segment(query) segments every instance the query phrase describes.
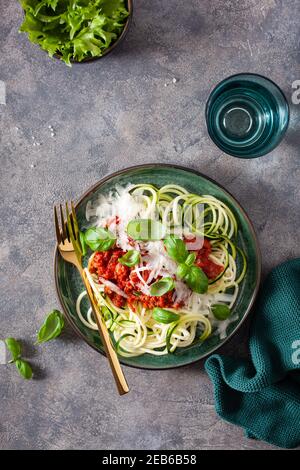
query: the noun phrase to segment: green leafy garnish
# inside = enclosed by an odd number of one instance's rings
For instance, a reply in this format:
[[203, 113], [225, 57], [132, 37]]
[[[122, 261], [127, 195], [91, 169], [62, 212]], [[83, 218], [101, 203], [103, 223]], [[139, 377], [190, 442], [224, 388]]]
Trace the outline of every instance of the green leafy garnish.
[[168, 254], [172, 259], [178, 263], [177, 271], [176, 273], [177, 277], [183, 280], [194, 292], [202, 294], [207, 292], [208, 286], [208, 279], [202, 269], [194, 264], [196, 257], [195, 253], [189, 253], [183, 240], [176, 238], [173, 234], [171, 236], [164, 240], [164, 243]]
[[70, 66], [71, 60], [81, 61], [87, 58], [102, 56], [106, 50], [122, 33], [129, 13], [126, 8], [124, 0], [19, 0], [25, 14], [25, 18], [19, 32], [27, 32], [30, 41], [37, 44], [48, 53], [51, 58], [55, 54], [60, 55], [63, 61]]
[[188, 265], [184, 263], [180, 263], [177, 268], [176, 274], [178, 278], [183, 279], [187, 275], [189, 271], [189, 267]]
[[196, 254], [194, 253], [190, 253], [187, 257], [185, 261], [185, 264], [189, 267], [193, 265], [196, 259]]
[[185, 244], [183, 240], [177, 238], [173, 235], [172, 235], [164, 240], [164, 244], [167, 250], [168, 255], [175, 261], [179, 263], [184, 263], [187, 258], [189, 254]]
[[53, 310], [47, 317], [44, 322], [37, 335], [37, 344], [43, 343], [52, 340], [60, 335], [64, 327], [64, 319], [62, 314], [57, 310]]
[[30, 364], [22, 359], [21, 358], [21, 347], [20, 343], [14, 338], [10, 337], [4, 340], [4, 341], [6, 345], [11, 354], [12, 358], [8, 363], [8, 364], [15, 363], [17, 369], [19, 373], [23, 378], [27, 379], [31, 379], [32, 375], [32, 370]]
[[174, 288], [174, 279], [170, 277], [165, 277], [153, 283], [150, 287], [150, 295], [153, 296], [161, 296], [170, 291]]
[[208, 288], [208, 279], [207, 277], [200, 267], [195, 266], [191, 266], [188, 271], [186, 275], [183, 277], [184, 282], [195, 292], [201, 294], [206, 293]]
[[126, 266], [131, 267], [139, 263], [140, 259], [140, 253], [136, 250], [129, 250], [126, 254], [118, 259], [118, 262]]
[[15, 362], [21, 355], [21, 346], [19, 342], [15, 339], [11, 337], [5, 339], [5, 343], [7, 347], [11, 354], [12, 358], [9, 362], [10, 363]]
[[174, 312], [172, 312], [168, 310], [157, 307], [155, 307], [152, 312], [152, 316], [156, 321], [160, 323], [167, 324], [172, 323], [179, 320], [180, 319], [180, 315]]
[[84, 234], [84, 241], [86, 245], [90, 247], [94, 251], [107, 251], [112, 248], [115, 243], [116, 239], [112, 232], [105, 228], [99, 227], [94, 227], [87, 230]]
[[32, 369], [30, 365], [27, 361], [25, 361], [22, 359], [17, 359], [15, 362], [16, 367], [19, 373], [23, 378], [27, 379], [31, 379], [33, 374], [32, 371]]
[[135, 240], [160, 240], [164, 237], [165, 233], [165, 228], [161, 222], [156, 220], [148, 219], [137, 219], [129, 222], [127, 226], [127, 233], [129, 237]]
[[214, 305], [212, 305], [211, 310], [216, 319], [221, 320], [225, 320], [231, 315], [231, 311], [227, 304], [216, 304]]

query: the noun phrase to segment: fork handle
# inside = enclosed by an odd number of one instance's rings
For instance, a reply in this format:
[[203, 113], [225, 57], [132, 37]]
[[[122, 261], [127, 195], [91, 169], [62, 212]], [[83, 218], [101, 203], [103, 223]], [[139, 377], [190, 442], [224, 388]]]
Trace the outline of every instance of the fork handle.
[[108, 359], [110, 364], [117, 387], [120, 395], [123, 395], [129, 392], [129, 388], [121, 367], [117, 354], [111, 342], [108, 330], [98, 310], [97, 304], [94, 299], [94, 295], [93, 291], [86, 274], [84, 270], [81, 270], [81, 275], [86, 288], [87, 293], [93, 312], [94, 317], [97, 324], [101, 339]]

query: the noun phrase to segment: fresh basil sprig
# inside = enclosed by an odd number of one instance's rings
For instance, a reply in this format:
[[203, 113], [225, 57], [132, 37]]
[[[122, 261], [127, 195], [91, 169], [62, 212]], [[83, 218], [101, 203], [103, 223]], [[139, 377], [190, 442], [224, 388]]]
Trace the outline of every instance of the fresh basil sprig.
[[158, 220], [146, 219], [136, 219], [129, 222], [127, 226], [127, 233], [129, 237], [135, 240], [140, 240], [144, 241], [151, 240], [161, 240], [165, 235], [165, 228], [163, 224]]
[[230, 308], [225, 304], [214, 304], [216, 305], [212, 305], [211, 310], [216, 319], [221, 320], [225, 320], [230, 316], [231, 312]]
[[52, 340], [60, 335], [64, 327], [64, 319], [62, 314], [57, 310], [53, 310], [47, 317], [44, 322], [37, 335], [37, 344], [43, 343]]
[[83, 252], [86, 250], [86, 245], [93, 251], [107, 251], [112, 248], [115, 243], [116, 239], [113, 233], [106, 228], [100, 227], [93, 227], [88, 229], [85, 233], [81, 235], [80, 239]]
[[150, 295], [153, 296], [161, 296], [170, 291], [174, 288], [175, 284], [174, 283], [174, 279], [170, 277], [165, 277], [153, 283], [150, 287]]
[[179, 320], [180, 319], [180, 315], [174, 312], [172, 312], [168, 310], [157, 307], [156, 306], [153, 310], [152, 315], [153, 318], [160, 323], [168, 324]]
[[177, 238], [173, 235], [172, 235], [163, 241], [166, 248], [167, 252], [172, 259], [178, 263], [177, 271], [176, 273], [177, 277], [183, 280], [194, 292], [202, 294], [207, 292], [208, 286], [208, 278], [200, 267], [194, 265], [196, 258], [195, 253], [189, 253], [183, 240]]
[[176, 271], [177, 276], [181, 279], [184, 279], [187, 274], [189, 273], [190, 269], [193, 265], [196, 259], [196, 255], [193, 253], [192, 253], [188, 255], [184, 263], [180, 263], [177, 268], [177, 273]]
[[[44, 322], [38, 333], [36, 345], [50, 340], [55, 338], [59, 336], [64, 327], [64, 319], [62, 314], [57, 310], [53, 310], [47, 317]], [[31, 379], [33, 374], [30, 364], [21, 357], [22, 352], [20, 343], [14, 338], [8, 336], [4, 341], [8, 350], [10, 351], [12, 359], [7, 363], [15, 363], [17, 369], [20, 375], [25, 379]]]
[[136, 250], [129, 250], [126, 254], [118, 259], [118, 262], [126, 266], [131, 267], [139, 263], [140, 259], [140, 253]]
[[11, 354], [12, 358], [8, 363], [8, 364], [15, 363], [17, 369], [19, 373], [23, 378], [27, 379], [31, 379], [33, 374], [32, 371], [30, 364], [26, 361], [21, 358], [21, 353], [22, 353], [20, 344], [15, 338], [9, 337], [4, 340], [6, 347], [7, 347]]
[[190, 266], [192, 267], [188, 267], [188, 271], [183, 278], [183, 281], [189, 286], [192, 291], [197, 293], [202, 294], [206, 293], [208, 288], [208, 279], [207, 277], [200, 267], [196, 266]]
[[171, 235], [163, 241], [166, 248], [168, 254], [172, 259], [178, 263], [184, 263], [187, 258], [189, 254], [189, 253], [183, 240], [175, 237], [174, 235]]
[[19, 342], [15, 339], [11, 337], [7, 338], [6, 337], [5, 342], [6, 346], [10, 352], [12, 357], [12, 359], [8, 362], [11, 363], [12, 363], [16, 361], [21, 355], [21, 346]]
[[177, 268], [176, 274], [178, 278], [183, 279], [188, 274], [189, 270], [190, 269], [188, 265], [184, 263], [180, 263]]

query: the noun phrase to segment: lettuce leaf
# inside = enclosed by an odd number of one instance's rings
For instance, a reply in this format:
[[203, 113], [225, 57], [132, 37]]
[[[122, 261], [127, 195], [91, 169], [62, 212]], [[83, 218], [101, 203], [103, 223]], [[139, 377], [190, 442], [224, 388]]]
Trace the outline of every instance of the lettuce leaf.
[[71, 60], [80, 61], [90, 57], [100, 57], [105, 51], [121, 34], [125, 25], [128, 14], [125, 4], [125, 0], [19, 0], [25, 15], [24, 20], [20, 28], [20, 32], [26, 32], [31, 42], [37, 44], [51, 56], [58, 54], [67, 65], [71, 66]]

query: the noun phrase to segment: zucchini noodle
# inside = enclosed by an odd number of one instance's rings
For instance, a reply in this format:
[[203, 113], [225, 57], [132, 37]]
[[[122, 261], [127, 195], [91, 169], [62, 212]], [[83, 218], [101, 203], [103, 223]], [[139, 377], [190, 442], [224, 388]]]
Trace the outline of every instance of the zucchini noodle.
[[[98, 226], [117, 230], [116, 245], [121, 251], [140, 250], [142, 261], [131, 269], [138, 275], [140, 291], [149, 293], [149, 286], [155, 279], [168, 276], [174, 277], [175, 285], [173, 296], [178, 306], [166, 309], [179, 315], [177, 320], [168, 324], [160, 323], [153, 318], [152, 309], [147, 308], [137, 299], [134, 306], [126, 301], [123, 307], [115, 305], [106, 291], [103, 279], [90, 272], [95, 252], [91, 256], [85, 269], [99, 308], [119, 355], [126, 357], [138, 356], [146, 353], [158, 356], [176, 352], [175, 350], [203, 342], [211, 335], [219, 335], [221, 339], [226, 338], [226, 330], [229, 323], [236, 320], [235, 315], [224, 321], [217, 320], [212, 313], [212, 306], [219, 303], [228, 305], [230, 309], [234, 306], [239, 292], [239, 286], [245, 275], [247, 267], [246, 257], [240, 247], [236, 246], [238, 227], [234, 213], [225, 203], [211, 195], [196, 195], [177, 185], [169, 184], [158, 189], [152, 184], [138, 184], [125, 187], [118, 186], [106, 196], [101, 195], [99, 200], [87, 205], [86, 216], [88, 221], [93, 218]], [[134, 219], [146, 219], [159, 220], [166, 228], [172, 229], [174, 234], [181, 233], [180, 238], [187, 234], [194, 238], [205, 237], [210, 243], [211, 249], [209, 260], [223, 269], [215, 278], [209, 280], [207, 292], [203, 294], [195, 293], [181, 280], [176, 278], [176, 263], [168, 257], [162, 240], [144, 241], [129, 240], [126, 231], [127, 224]], [[83, 314], [82, 301], [86, 294], [86, 290], [79, 295], [76, 304], [77, 314], [84, 326], [97, 331], [97, 327], [90, 307]], [[145, 270], [149, 272], [147, 281], [142, 277]], [[204, 209], [199, 212], [199, 204]], [[112, 283], [105, 282], [110, 288]], [[116, 286], [117, 294], [121, 290]], [[118, 217], [118, 222], [113, 218]]]

